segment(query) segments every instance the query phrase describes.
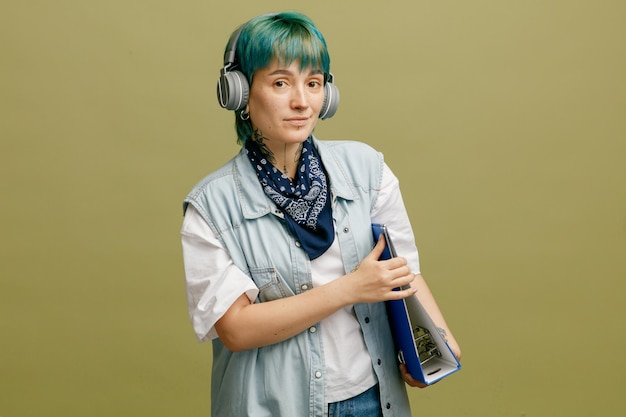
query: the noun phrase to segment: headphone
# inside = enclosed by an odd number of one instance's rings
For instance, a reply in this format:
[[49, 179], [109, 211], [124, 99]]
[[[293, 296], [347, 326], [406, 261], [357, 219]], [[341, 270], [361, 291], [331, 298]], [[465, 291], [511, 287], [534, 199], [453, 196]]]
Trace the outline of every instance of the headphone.
[[[237, 111], [245, 108], [248, 101], [250, 88], [247, 80], [244, 74], [240, 71], [233, 69], [237, 66], [235, 62], [236, 46], [241, 32], [247, 23], [245, 23], [235, 30], [231, 36], [224, 55], [224, 66], [220, 71], [220, 75], [217, 86], [217, 96], [220, 106], [229, 110]], [[336, 113], [339, 102], [339, 90], [334, 84], [334, 78], [332, 74], [328, 72], [326, 81], [324, 85], [324, 100], [320, 111], [319, 118], [323, 120], [331, 117]], [[276, 14], [270, 14], [262, 16], [276, 16]]]

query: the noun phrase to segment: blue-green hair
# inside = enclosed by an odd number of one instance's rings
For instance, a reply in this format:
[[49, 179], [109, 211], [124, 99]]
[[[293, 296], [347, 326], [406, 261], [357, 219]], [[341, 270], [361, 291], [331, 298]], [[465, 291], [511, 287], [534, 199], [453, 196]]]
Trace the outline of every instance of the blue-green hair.
[[[330, 59], [324, 37], [308, 17], [298, 12], [282, 12], [276, 14], [264, 15], [253, 18], [242, 27], [236, 46], [235, 63], [237, 69], [243, 73], [250, 85], [252, 85], [254, 72], [269, 66], [276, 59], [282, 64], [288, 65], [299, 60], [301, 69], [312, 68], [320, 71], [327, 75], [330, 71]], [[243, 144], [252, 134], [252, 128], [250, 120], [242, 120], [238, 111], [235, 115], [238, 142]]]

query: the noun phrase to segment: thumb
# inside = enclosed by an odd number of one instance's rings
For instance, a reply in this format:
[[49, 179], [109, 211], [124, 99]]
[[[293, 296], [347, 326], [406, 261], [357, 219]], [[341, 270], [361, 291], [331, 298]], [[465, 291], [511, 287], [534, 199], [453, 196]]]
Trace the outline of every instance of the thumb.
[[374, 247], [368, 256], [369, 257], [376, 261], [378, 261], [383, 253], [386, 246], [386, 244], [385, 239], [383, 235], [380, 235], [380, 236]]

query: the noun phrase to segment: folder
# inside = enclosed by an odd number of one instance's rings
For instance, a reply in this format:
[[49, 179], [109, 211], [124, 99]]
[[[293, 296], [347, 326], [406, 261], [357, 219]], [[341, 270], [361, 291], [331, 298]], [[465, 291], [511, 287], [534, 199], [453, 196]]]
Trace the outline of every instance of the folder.
[[[401, 300], [391, 300], [386, 302], [387, 312], [396, 350], [398, 361], [405, 364], [408, 371], [414, 379], [430, 385], [459, 370], [461, 365], [446, 342], [415, 295]], [[386, 226], [381, 224], [372, 224], [372, 229], [376, 242], [382, 234], [385, 238], [386, 246], [380, 259], [383, 260], [398, 256], [396, 252]]]

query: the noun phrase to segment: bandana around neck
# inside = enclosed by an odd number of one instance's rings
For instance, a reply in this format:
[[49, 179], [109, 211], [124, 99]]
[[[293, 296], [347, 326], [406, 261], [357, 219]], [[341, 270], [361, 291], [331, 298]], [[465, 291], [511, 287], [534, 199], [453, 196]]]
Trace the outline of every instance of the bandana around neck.
[[245, 142], [245, 150], [266, 195], [286, 214], [285, 218], [290, 232], [297, 238], [308, 255], [310, 259], [315, 259], [324, 253], [331, 245], [334, 239], [334, 230], [327, 177], [318, 153], [309, 138], [304, 142], [301, 156], [293, 183], [263, 155], [257, 143], [250, 139]]

